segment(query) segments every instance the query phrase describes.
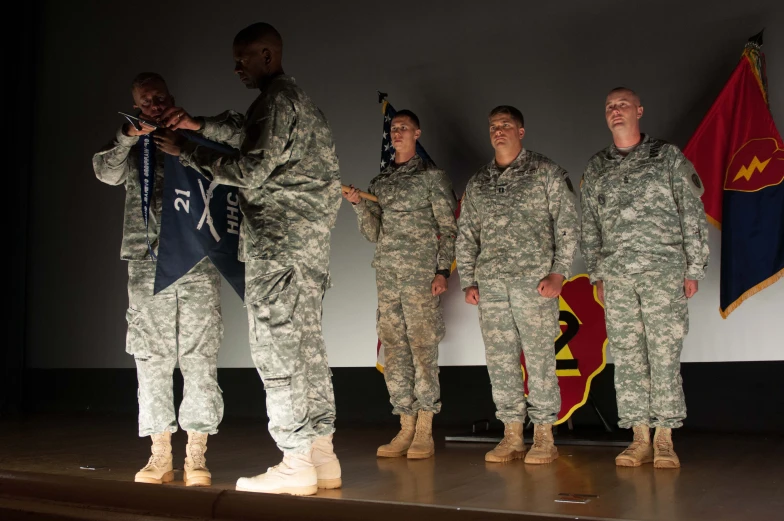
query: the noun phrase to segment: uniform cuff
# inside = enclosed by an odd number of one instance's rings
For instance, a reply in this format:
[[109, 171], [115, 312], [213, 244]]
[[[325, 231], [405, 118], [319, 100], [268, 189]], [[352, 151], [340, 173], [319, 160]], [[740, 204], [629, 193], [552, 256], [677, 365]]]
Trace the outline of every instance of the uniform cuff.
[[549, 273], [553, 273], [562, 275], [566, 279], [568, 279], [570, 274], [570, 266], [565, 265], [561, 264], [554, 264], [551, 269]]
[[478, 287], [478, 283], [475, 280], [467, 279], [464, 280], [464, 278], [461, 274], [461, 289], [464, 291], [471, 287]]
[[686, 279], [695, 280], [703, 280], [705, 277], [705, 270], [706, 266], [699, 266], [694, 265], [690, 266], [687, 266], [685, 277]]
[[116, 136], [117, 142], [122, 146], [129, 148], [135, 145], [139, 140], [138, 136], [128, 136], [123, 133], [123, 129], [124, 125], [118, 129]]

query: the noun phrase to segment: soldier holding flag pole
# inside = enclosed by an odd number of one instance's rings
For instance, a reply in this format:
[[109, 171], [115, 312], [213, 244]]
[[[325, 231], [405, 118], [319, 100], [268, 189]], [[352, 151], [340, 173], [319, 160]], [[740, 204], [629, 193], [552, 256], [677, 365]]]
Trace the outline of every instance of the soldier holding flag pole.
[[419, 152], [418, 140], [422, 133], [419, 118], [409, 110], [393, 111], [385, 101], [385, 125], [382, 148], [381, 173], [372, 180], [367, 195], [352, 187], [345, 189], [343, 195], [354, 206], [361, 235], [377, 245], [372, 265], [376, 270], [378, 297], [377, 331], [384, 350], [384, 374], [394, 414], [400, 416], [401, 429], [391, 442], [378, 448], [376, 456], [424, 459], [433, 456], [432, 419], [441, 409], [438, 361], [438, 346], [446, 332], [440, 308], [440, 297], [447, 289], [457, 230], [454, 213], [457, 206], [449, 177]]

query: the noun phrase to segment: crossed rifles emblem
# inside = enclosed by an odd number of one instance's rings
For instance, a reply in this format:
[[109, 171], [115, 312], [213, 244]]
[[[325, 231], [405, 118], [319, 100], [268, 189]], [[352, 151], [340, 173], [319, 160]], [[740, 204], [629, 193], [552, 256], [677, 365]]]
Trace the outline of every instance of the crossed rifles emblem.
[[198, 182], [204, 204], [204, 209], [196, 229], [201, 230], [206, 221], [212, 236], [216, 242], [219, 242], [221, 238], [214, 226], [213, 219], [210, 212], [210, 200], [212, 199], [214, 190], [219, 184], [213, 181], [209, 185], [206, 191], [201, 179], [198, 179]]

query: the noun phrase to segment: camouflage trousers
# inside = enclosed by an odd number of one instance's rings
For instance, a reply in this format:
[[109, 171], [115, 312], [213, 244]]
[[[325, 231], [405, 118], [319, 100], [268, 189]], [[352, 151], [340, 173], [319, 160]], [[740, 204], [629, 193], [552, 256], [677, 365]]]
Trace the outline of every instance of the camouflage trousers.
[[173, 400], [173, 372], [178, 361], [184, 380], [183, 398], [179, 408], [179, 424], [185, 430], [211, 434], [215, 434], [224, 412], [224, 405], [217, 379], [217, 357], [223, 334], [220, 301], [220, 275], [210, 260], [204, 259], [179, 280], [158, 294], [153, 296], [156, 263], [151, 261], [129, 261], [129, 292], [128, 326], [126, 351], [134, 356], [137, 369], [139, 413], [139, 435], [144, 436], [178, 429]]
[[680, 357], [684, 339], [688, 331], [688, 307], [683, 287], [684, 281], [683, 272], [676, 275], [643, 274], [621, 277], [609, 277], [604, 281], [605, 293], [605, 310], [608, 339], [615, 365], [615, 384], [620, 428], [628, 428], [640, 424], [656, 427], [677, 428], [687, 415], [680, 371]]
[[[538, 280], [492, 280], [479, 282], [480, 299], [479, 304], [480, 326], [485, 346], [487, 367], [491, 382], [493, 398], [497, 409], [496, 417], [504, 423], [523, 422], [527, 412], [534, 424], [555, 423], [561, 404], [560, 392], [556, 371], [554, 340], [560, 333], [559, 318], [559, 298], [548, 299], [539, 295], [536, 289]], [[521, 350], [525, 356], [529, 393], [526, 403], [522, 370], [520, 360]]]
[[394, 414], [413, 415], [420, 410], [439, 412], [441, 408], [438, 360], [438, 345], [445, 335], [445, 326], [439, 306], [440, 298], [432, 296], [431, 285], [434, 274], [424, 274], [404, 276], [392, 270], [377, 270], [376, 277], [378, 295], [377, 332], [384, 349], [384, 375]]
[[246, 261], [246, 302], [249, 324], [249, 340], [252, 359], [264, 384], [270, 433], [280, 450], [286, 453], [302, 453], [310, 450], [314, 438], [331, 434], [335, 431], [334, 423], [336, 414], [333, 387], [321, 325], [323, 296], [328, 285], [328, 275], [298, 264], [287, 266], [274, 261], [262, 260]]

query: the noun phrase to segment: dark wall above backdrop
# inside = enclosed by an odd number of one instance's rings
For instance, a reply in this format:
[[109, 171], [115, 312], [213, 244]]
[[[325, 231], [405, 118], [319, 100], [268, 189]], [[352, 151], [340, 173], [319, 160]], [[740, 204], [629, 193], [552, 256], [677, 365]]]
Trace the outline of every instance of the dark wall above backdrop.
[[[774, 0], [623, 3], [606, 1], [508, 2], [277, 2], [189, 0], [164, 2], [154, 8], [107, 2], [47, 2], [42, 10], [36, 80], [34, 169], [30, 184], [26, 359], [29, 368], [132, 368], [133, 359], [124, 352], [127, 268], [119, 258], [124, 195], [122, 188], [106, 186], [96, 180], [89, 160], [123, 122], [115, 112], [131, 109], [129, 82], [139, 71], [154, 70], [165, 75], [178, 102], [195, 114], [212, 115], [227, 109], [244, 111], [256, 94], [245, 89], [232, 72], [231, 41], [238, 30], [261, 19], [277, 26], [285, 40], [284, 65], [328, 116], [333, 128], [344, 182], [365, 186], [378, 171], [381, 117], [375, 90], [385, 90], [395, 107], [415, 109], [423, 123], [422, 141], [430, 154], [450, 175], [459, 195], [471, 174], [492, 157], [485, 121], [490, 107], [510, 103], [522, 109], [526, 120], [525, 146], [552, 157], [568, 170], [576, 187], [588, 157], [611, 142], [603, 117], [603, 99], [610, 88], [626, 84], [641, 92], [645, 106], [644, 131], [683, 146], [735, 66], [747, 38], [765, 26], [771, 110], [781, 127], [784, 123], [784, 5]], [[779, 326], [784, 299], [784, 283], [777, 284], [749, 300], [725, 322], [718, 316], [718, 231], [711, 229], [712, 266], [699, 294], [690, 304], [692, 323], [684, 354], [685, 361], [781, 360], [784, 356]], [[332, 271], [335, 285], [325, 298], [324, 329], [332, 366], [374, 366], [376, 299], [371, 246], [358, 233], [353, 212], [344, 207], [333, 235]], [[441, 349], [441, 365], [478, 366], [485, 362], [475, 309], [464, 305], [455, 279], [444, 302], [448, 333]], [[222, 299], [226, 333], [220, 357], [220, 367], [252, 367], [247, 345], [247, 321], [241, 303], [226, 285]], [[575, 273], [584, 268], [578, 259]]]

